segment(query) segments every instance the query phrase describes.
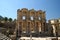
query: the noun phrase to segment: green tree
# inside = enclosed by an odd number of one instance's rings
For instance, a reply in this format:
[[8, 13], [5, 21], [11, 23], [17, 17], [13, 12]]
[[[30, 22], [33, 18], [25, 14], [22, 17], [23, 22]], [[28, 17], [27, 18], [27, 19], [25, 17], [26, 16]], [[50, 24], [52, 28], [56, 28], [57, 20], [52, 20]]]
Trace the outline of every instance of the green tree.
[[9, 22], [13, 21], [12, 20], [12, 18], [9, 18]]
[[4, 17], [0, 16], [0, 21], [4, 19], [2, 18]]
[[9, 20], [8, 19], [7, 17], [4, 17], [4, 20], [5, 22]]
[[13, 20], [16, 21], [16, 19]]

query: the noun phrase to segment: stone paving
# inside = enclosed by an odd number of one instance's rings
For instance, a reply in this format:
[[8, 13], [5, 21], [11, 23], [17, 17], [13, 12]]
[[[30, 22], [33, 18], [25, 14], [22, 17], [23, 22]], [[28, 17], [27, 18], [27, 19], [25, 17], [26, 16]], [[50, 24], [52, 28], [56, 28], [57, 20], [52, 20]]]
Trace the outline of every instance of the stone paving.
[[[19, 38], [19, 40], [49, 40], [56, 39], [56, 37], [23, 37]], [[60, 40], [60, 37], [58, 37], [58, 40]]]

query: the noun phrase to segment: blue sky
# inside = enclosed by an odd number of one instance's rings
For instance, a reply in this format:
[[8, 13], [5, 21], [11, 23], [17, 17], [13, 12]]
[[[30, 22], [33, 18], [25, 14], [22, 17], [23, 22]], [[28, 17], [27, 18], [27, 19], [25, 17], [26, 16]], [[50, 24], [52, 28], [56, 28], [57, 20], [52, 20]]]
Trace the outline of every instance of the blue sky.
[[46, 19], [48, 20], [49, 19], [56, 18], [60, 18], [60, 0], [0, 0], [0, 15], [4, 17], [6, 16], [6, 17], [10, 18], [10, 17], [14, 19], [17, 18], [17, 11], [16, 13], [17, 9], [26, 8], [30, 9], [34, 8], [36, 10], [41, 10], [46, 11]]

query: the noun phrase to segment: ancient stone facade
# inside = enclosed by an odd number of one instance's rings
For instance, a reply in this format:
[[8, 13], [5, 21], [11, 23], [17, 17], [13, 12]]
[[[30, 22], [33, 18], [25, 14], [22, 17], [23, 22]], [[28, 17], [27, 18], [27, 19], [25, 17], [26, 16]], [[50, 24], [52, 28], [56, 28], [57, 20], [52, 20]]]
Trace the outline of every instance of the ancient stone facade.
[[[17, 12], [17, 28], [19, 32], [18, 35], [21, 34], [21, 36], [25, 36], [28, 35], [33, 34], [35, 34], [33, 33], [38, 34], [45, 31], [45, 26], [46, 22], [45, 11], [39, 10], [37, 11], [33, 9], [29, 10], [25, 8], [21, 9], [22, 10], [18, 9]], [[25, 34], [25, 35], [24, 35], [24, 34]]]
[[49, 23], [52, 25], [53, 31], [54, 36], [60, 36], [60, 19], [53, 19], [49, 20]]

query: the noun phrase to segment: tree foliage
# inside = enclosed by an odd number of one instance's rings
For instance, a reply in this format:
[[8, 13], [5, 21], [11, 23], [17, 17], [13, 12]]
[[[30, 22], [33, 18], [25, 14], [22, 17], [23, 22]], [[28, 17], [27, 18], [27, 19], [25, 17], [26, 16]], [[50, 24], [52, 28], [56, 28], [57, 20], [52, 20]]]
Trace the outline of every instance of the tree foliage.
[[3, 18], [4, 17], [0, 16], [0, 20], [3, 20]]
[[9, 18], [9, 22], [13, 21], [12, 20], [12, 18]]
[[4, 17], [4, 21], [8, 21], [8, 18], [6, 17]]

